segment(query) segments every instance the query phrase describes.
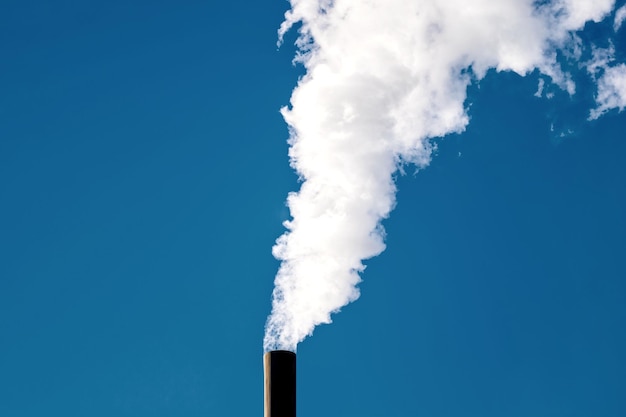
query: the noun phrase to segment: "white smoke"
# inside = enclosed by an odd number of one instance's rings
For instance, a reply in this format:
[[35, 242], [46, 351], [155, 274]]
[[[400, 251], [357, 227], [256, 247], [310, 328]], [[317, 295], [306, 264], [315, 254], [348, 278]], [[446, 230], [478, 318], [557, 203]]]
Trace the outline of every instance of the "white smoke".
[[621, 28], [622, 24], [626, 18], [626, 5], [624, 5], [617, 10], [615, 14], [614, 23], [614, 30], [617, 31]]
[[626, 65], [622, 64], [616, 66], [612, 66], [604, 68], [603, 73], [598, 80], [598, 91], [596, 97], [597, 108], [591, 110], [589, 118], [591, 120], [599, 118], [603, 114], [608, 111], [617, 108], [620, 112], [626, 108]]
[[[620, 112], [626, 108], [626, 64], [616, 64], [614, 47], [611, 45], [610, 47], [601, 49], [593, 48], [593, 57], [586, 65], [587, 70], [597, 84], [597, 92], [595, 98], [597, 107], [590, 111], [589, 118], [591, 120], [597, 119], [603, 114], [612, 109], [618, 109]], [[621, 8], [618, 13], [625, 9]]]
[[[276, 278], [271, 314], [267, 321], [264, 348], [293, 350], [318, 324], [331, 322], [331, 314], [359, 297], [359, 273], [364, 270], [363, 260], [376, 256], [385, 249], [382, 223], [395, 205], [394, 173], [406, 162], [422, 167], [428, 165], [433, 147], [429, 139], [464, 130], [469, 121], [464, 104], [468, 85], [483, 78], [489, 69], [513, 71], [523, 76], [536, 70], [570, 94], [576, 92], [572, 77], [559, 65], [558, 54], [570, 60], [580, 60], [582, 40], [575, 34], [589, 21], [599, 22], [612, 12], [614, 0], [567, 0], [545, 1], [519, 0], [291, 0], [291, 7], [279, 31], [280, 38], [296, 24], [300, 24], [297, 60], [305, 66], [306, 73], [293, 92], [290, 108], [283, 108], [282, 113], [290, 128], [290, 162], [302, 180], [301, 189], [287, 197], [292, 219], [284, 223], [288, 231], [278, 239], [273, 249], [274, 256], [282, 262]], [[623, 107], [624, 103], [602, 98], [598, 113], [613, 105]]]

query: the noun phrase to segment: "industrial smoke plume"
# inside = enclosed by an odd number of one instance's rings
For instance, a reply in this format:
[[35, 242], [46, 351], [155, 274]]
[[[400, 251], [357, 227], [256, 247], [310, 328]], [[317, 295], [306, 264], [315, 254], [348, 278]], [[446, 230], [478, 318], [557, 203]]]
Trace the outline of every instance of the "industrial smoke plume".
[[626, 16], [626, 8], [614, 11], [614, 0], [333, 0], [294, 0], [279, 31], [280, 40], [295, 25], [300, 23], [297, 59], [307, 70], [292, 94], [290, 107], [281, 109], [290, 130], [290, 162], [302, 180], [300, 191], [289, 194], [287, 202], [293, 219], [284, 223], [288, 231], [278, 239], [272, 253], [282, 262], [275, 281], [271, 316], [267, 320], [264, 350], [295, 350], [298, 343], [313, 332], [315, 325], [331, 322], [331, 314], [359, 297], [358, 285], [364, 260], [380, 254], [385, 248], [382, 220], [388, 217], [395, 204], [394, 173], [404, 164], [415, 164], [419, 169], [429, 164], [433, 150], [432, 139], [464, 130], [469, 121], [465, 106], [467, 86], [482, 79], [489, 70], [512, 71], [523, 76], [535, 71], [540, 75], [538, 96], [549, 82], [574, 95], [576, 87], [567, 67], [583, 71], [597, 84], [596, 106], [588, 115], [595, 119], [608, 110], [626, 108], [626, 66], [616, 63], [612, 48], [585, 44], [577, 34], [589, 21], [598, 22], [610, 18], [617, 32]]

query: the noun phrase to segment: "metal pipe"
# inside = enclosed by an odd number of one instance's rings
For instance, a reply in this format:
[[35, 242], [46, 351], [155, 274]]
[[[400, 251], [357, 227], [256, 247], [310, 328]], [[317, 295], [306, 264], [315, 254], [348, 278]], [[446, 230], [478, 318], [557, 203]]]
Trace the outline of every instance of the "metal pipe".
[[289, 351], [277, 350], [264, 353], [264, 417], [296, 417], [296, 353]]

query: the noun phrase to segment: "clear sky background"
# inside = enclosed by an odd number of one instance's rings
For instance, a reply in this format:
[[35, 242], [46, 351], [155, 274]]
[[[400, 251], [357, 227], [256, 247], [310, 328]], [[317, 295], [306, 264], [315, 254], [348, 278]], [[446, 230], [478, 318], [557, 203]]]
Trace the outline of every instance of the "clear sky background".
[[[281, 50], [276, 49], [276, 31], [288, 6], [287, 2], [93, 2], [4, 0], [0, 11], [0, 416], [111, 416], [262, 416], [262, 338], [278, 263], [270, 252], [288, 214], [284, 199], [299, 186], [287, 158], [287, 128], [278, 111], [286, 103], [302, 69], [291, 65], [294, 35], [289, 33]], [[626, 415], [626, 137], [626, 115], [612, 111], [594, 122], [584, 122], [593, 97], [583, 91], [572, 99], [558, 90], [553, 100], [535, 98], [538, 78], [493, 73], [468, 91], [471, 121], [465, 133], [444, 138], [429, 168], [398, 177], [398, 206], [385, 223], [388, 250], [367, 262], [361, 297], [298, 346], [298, 417], [529, 417], [614, 417]], [[618, 57], [626, 50], [625, 29], [615, 38]]]

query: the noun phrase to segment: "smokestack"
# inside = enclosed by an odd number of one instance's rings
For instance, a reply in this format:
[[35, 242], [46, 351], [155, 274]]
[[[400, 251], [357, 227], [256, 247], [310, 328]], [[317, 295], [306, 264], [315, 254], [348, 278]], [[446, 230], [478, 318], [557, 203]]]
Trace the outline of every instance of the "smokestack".
[[296, 417], [296, 355], [294, 352], [282, 350], [277, 350], [264, 353], [264, 417]]

